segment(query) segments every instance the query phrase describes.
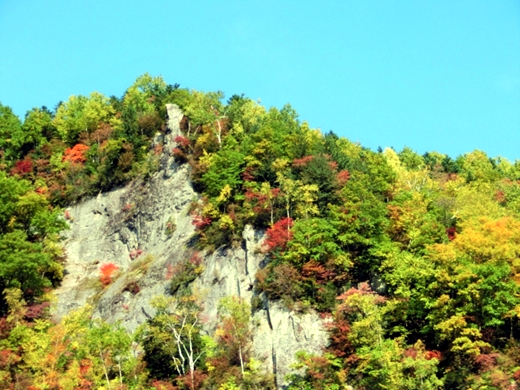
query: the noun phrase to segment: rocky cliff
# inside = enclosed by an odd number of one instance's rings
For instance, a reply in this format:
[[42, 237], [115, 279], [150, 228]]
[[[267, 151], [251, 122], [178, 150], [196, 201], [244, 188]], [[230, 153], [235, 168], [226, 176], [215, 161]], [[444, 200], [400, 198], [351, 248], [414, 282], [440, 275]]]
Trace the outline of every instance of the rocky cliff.
[[[163, 145], [159, 171], [145, 182], [137, 180], [120, 189], [104, 193], [71, 207], [66, 211], [71, 229], [63, 233], [67, 256], [66, 275], [57, 293], [56, 315], [60, 316], [89, 302], [95, 307], [95, 314], [109, 322], [119, 321], [131, 332], [155, 314], [150, 302], [154, 296], [169, 294], [168, 270], [191, 255], [190, 240], [193, 236], [194, 230], [189, 212], [190, 203], [199, 197], [191, 185], [188, 166], [176, 164], [170, 153], [175, 146], [175, 137], [180, 134], [179, 123], [183, 115], [176, 105], [168, 105], [168, 130], [164, 136], [158, 135], [154, 142]], [[263, 361], [265, 370], [275, 373], [278, 386], [283, 388], [284, 378], [289, 372], [296, 352], [302, 350], [318, 353], [327, 342], [327, 336], [321, 319], [314, 313], [299, 314], [291, 312], [278, 303], [263, 299], [262, 307], [254, 311], [251, 320], [253, 332], [253, 349], [255, 357]], [[203, 253], [204, 272], [193, 282], [195, 288], [204, 294], [205, 330], [210, 334], [215, 327], [218, 301], [224, 296], [237, 295], [251, 302], [256, 272], [267, 260], [260, 250], [264, 234], [249, 226], [244, 230], [242, 246], [235, 248], [223, 248], [211, 253]], [[116, 280], [106, 288], [101, 288], [99, 280], [99, 266], [108, 262], [117, 264], [121, 271]]]

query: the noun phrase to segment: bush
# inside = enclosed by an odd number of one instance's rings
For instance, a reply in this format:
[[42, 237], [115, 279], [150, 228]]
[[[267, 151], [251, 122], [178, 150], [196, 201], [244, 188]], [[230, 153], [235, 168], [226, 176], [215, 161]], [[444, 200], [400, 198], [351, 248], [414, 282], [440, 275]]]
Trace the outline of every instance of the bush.
[[100, 280], [104, 287], [110, 284], [115, 273], [119, 268], [119, 266], [111, 262], [107, 263], [105, 263], [100, 266]]
[[202, 258], [199, 252], [194, 252], [190, 258], [190, 259], [179, 263], [172, 267], [168, 272], [173, 275], [171, 283], [171, 293], [174, 294], [179, 291], [181, 292], [186, 289], [187, 289], [189, 284], [195, 280], [204, 270], [202, 263]]

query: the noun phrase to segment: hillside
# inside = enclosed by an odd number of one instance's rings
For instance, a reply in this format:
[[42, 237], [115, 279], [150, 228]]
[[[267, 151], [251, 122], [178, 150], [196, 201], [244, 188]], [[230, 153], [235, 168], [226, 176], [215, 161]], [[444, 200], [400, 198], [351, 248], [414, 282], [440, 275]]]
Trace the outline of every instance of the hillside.
[[389, 148], [375, 152], [332, 133], [323, 134], [300, 121], [292, 106], [267, 109], [243, 96], [234, 95], [224, 104], [222, 94], [191, 91], [144, 74], [120, 98], [98, 95], [72, 97], [52, 110], [32, 109], [22, 123], [6, 106], [0, 106], [0, 287], [4, 292], [0, 305], [0, 388], [225, 389], [283, 387], [293, 389], [416, 389], [515, 388], [520, 380], [520, 356], [517, 342], [520, 307], [520, 165], [475, 151], [453, 159], [436, 151], [421, 156], [406, 148], [399, 153]]

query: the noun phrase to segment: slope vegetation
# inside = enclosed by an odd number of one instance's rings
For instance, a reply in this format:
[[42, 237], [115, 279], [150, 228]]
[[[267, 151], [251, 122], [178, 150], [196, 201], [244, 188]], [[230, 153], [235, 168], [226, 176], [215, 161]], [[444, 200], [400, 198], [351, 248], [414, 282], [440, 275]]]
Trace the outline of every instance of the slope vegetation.
[[[372, 151], [333, 133], [323, 134], [300, 121], [292, 106], [267, 109], [246, 97], [234, 95], [224, 104], [222, 93], [201, 93], [166, 84], [162, 79], [143, 75], [119, 98], [97, 94], [73, 97], [51, 110], [44, 108], [30, 110], [22, 123], [7, 106], [0, 106], [0, 286], [4, 292], [1, 301], [0, 368], [5, 388], [221, 388], [266, 388], [273, 383], [250, 354], [250, 314], [261, 309], [266, 298], [300, 314], [315, 310], [328, 322], [329, 346], [321, 352], [301, 351], [297, 356], [299, 371], [288, 378], [290, 389], [338, 389], [350, 386], [362, 389], [515, 388], [520, 380], [519, 324], [520, 302], [520, 164], [474, 151], [454, 159], [435, 151], [421, 156], [409, 149]], [[171, 270], [169, 292], [153, 304], [155, 311], [135, 335], [144, 353], [132, 353], [132, 338], [120, 327], [90, 318], [88, 308], [80, 309], [56, 325], [46, 317], [47, 293], [62, 279], [64, 256], [59, 248], [59, 233], [74, 216], [60, 208], [135, 180], [149, 182], [167, 160], [189, 172], [194, 188], [201, 196], [192, 200], [188, 210], [195, 232], [189, 243], [192, 253]], [[214, 334], [207, 334], [200, 323], [201, 306], [192, 282], [205, 271], [197, 250], [206, 253], [240, 246], [248, 226], [265, 231], [265, 240], [256, 250], [266, 258], [251, 284], [251, 299], [224, 298], [219, 305]], [[184, 114], [173, 145], [165, 142], [168, 131], [166, 109], [168, 102], [179, 106]], [[110, 287], [123, 263], [102, 267], [99, 284]], [[164, 220], [165, 230], [174, 235], [176, 220]], [[137, 244], [126, 248], [136, 258], [142, 255]], [[131, 215], [132, 201], [121, 205]], [[49, 355], [56, 364], [43, 364]], [[166, 359], [170, 366], [158, 364]]]

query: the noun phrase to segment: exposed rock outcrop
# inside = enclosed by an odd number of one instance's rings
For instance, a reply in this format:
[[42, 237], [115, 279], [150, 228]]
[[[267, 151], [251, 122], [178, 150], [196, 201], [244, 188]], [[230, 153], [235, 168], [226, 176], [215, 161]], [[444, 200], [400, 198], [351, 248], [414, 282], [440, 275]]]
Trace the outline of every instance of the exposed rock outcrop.
[[[61, 287], [57, 291], [56, 315], [60, 316], [89, 302], [94, 305], [96, 315], [110, 322], [121, 321], [122, 325], [132, 332], [155, 313], [149, 301], [155, 296], [169, 293], [168, 269], [191, 255], [190, 240], [195, 232], [189, 210], [191, 202], [199, 198], [190, 183], [188, 166], [176, 164], [170, 152], [175, 146], [175, 137], [180, 134], [179, 123], [183, 115], [176, 105], [168, 105], [168, 130], [165, 135], [158, 135], [154, 142], [163, 145], [159, 171], [146, 182], [136, 180], [123, 188], [108, 192], [70, 207], [70, 230], [64, 232], [64, 243], [67, 255], [66, 274]], [[264, 361], [265, 369], [276, 374], [278, 386], [282, 388], [285, 376], [289, 371], [296, 352], [300, 350], [319, 353], [328, 340], [322, 321], [315, 313], [295, 314], [278, 304], [264, 299], [262, 308], [255, 310], [251, 320], [254, 356]], [[218, 302], [224, 296], [239, 295], [251, 303], [256, 272], [266, 259], [260, 250], [264, 234], [247, 225], [243, 233], [242, 247], [220, 249], [210, 254], [204, 254], [204, 271], [192, 284], [204, 297], [204, 317], [209, 320], [204, 325], [209, 334], [215, 329]], [[99, 278], [99, 266], [109, 261], [120, 266], [121, 275], [105, 289], [101, 289]]]

